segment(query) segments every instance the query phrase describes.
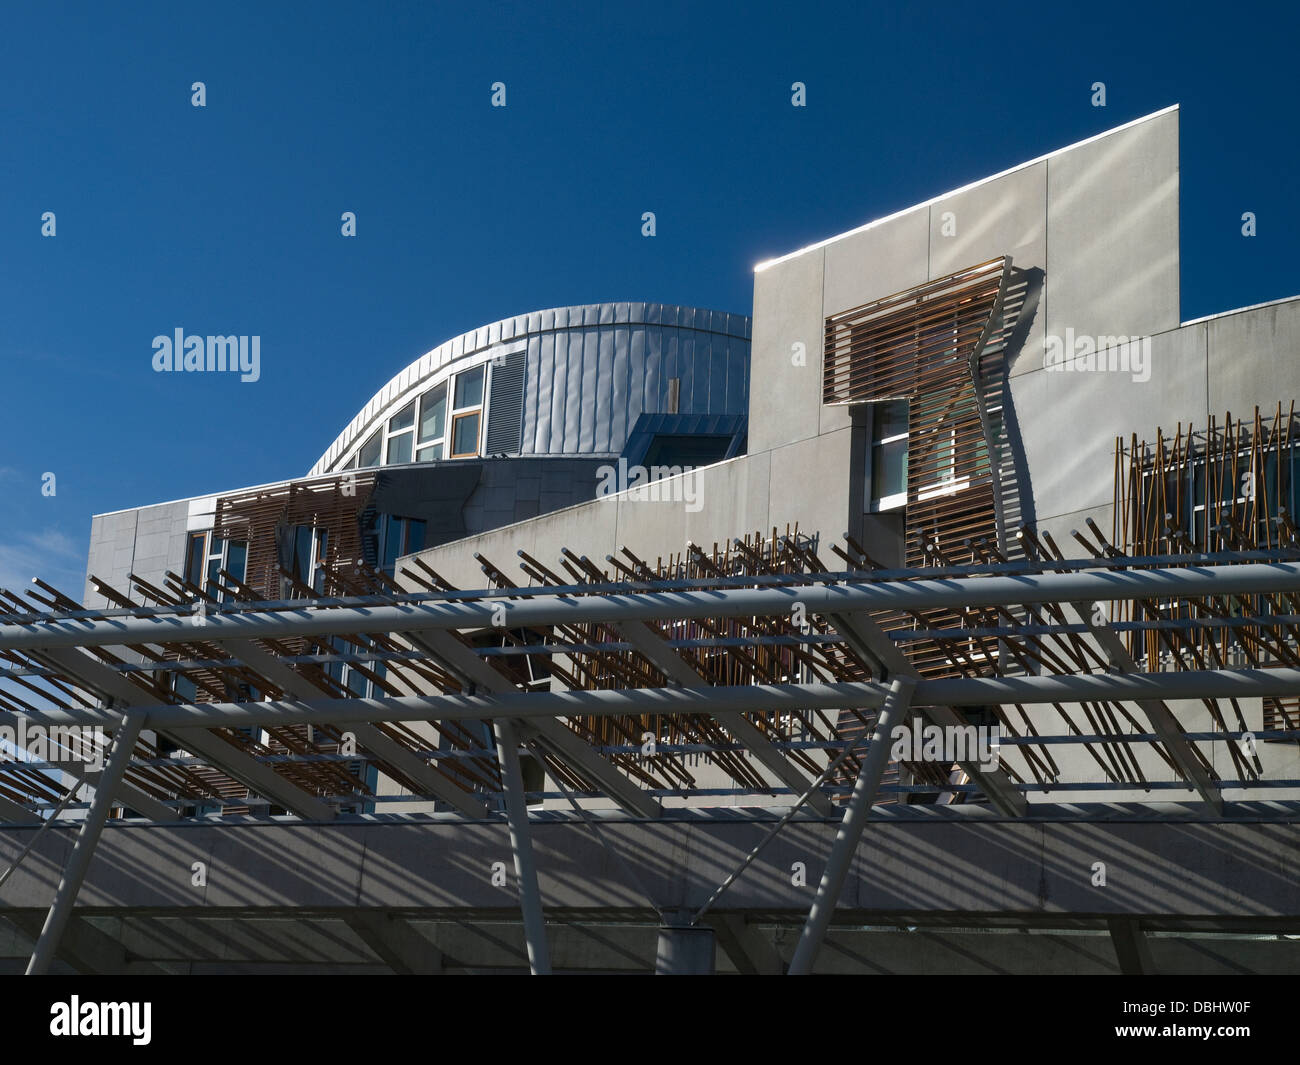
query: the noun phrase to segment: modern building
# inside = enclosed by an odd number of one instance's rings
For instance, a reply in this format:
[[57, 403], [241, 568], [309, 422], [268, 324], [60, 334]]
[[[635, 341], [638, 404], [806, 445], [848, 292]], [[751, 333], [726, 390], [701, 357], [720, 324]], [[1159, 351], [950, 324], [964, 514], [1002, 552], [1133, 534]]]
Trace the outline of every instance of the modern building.
[[[304, 477], [95, 516], [92, 524], [85, 606], [108, 605], [99, 584], [126, 587], [134, 576], [165, 588], [169, 572], [202, 588], [223, 569], [272, 598], [289, 597], [291, 584], [320, 585], [322, 562], [364, 562], [390, 573], [398, 556], [593, 499], [601, 487], [597, 469], [623, 458], [637, 464], [648, 456], [666, 465], [720, 461], [744, 450], [748, 408], [749, 318], [720, 312], [650, 303], [607, 303], [547, 310], [504, 319], [449, 340], [410, 364], [370, 398]], [[343, 507], [359, 520], [346, 527], [323, 520], [327, 507]], [[269, 520], [264, 538], [254, 532]]]
[[[634, 303], [576, 307], [505, 320], [440, 346], [396, 376], [365, 405], [304, 478], [95, 517], [83, 603], [52, 599], [44, 616], [0, 618], [0, 647], [44, 682], [99, 694], [40, 720], [140, 728], [140, 747], [98, 782], [79, 849], [98, 848], [76, 910], [56, 905], [40, 935], [62, 854], [37, 847], [16, 876], [0, 958], [132, 971], [455, 971], [1232, 972], [1295, 972], [1300, 921], [1300, 636], [1294, 400], [1300, 393], [1300, 297], [1183, 322], [1179, 294], [1179, 111], [1173, 107], [756, 267], [751, 320], [721, 313]], [[57, 802], [61, 788], [2, 776], [0, 815], [20, 823]], [[215, 870], [201, 896], [163, 872], [201, 851]], [[0, 826], [0, 854], [19, 849], [35, 829]], [[157, 936], [163, 918], [185, 930], [190, 949]], [[230, 947], [256, 923], [262, 947]]]

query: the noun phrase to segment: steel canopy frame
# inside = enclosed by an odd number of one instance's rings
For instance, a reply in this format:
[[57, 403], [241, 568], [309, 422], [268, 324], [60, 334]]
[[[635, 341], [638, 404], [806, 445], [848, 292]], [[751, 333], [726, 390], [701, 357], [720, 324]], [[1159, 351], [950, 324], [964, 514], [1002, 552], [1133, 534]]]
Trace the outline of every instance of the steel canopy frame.
[[[588, 782], [639, 819], [659, 819], [664, 807], [624, 761], [606, 756], [564, 719], [706, 716], [738, 740], [750, 758], [827, 818], [839, 810], [821, 779], [811, 779], [746, 714], [804, 714], [815, 711], [879, 710], [792, 971], [809, 972], [890, 759], [890, 728], [911, 707], [939, 724], [965, 724], [958, 707], [1136, 702], [1167, 752], [1176, 780], [1221, 815], [1223, 791], [1166, 701], [1300, 696], [1300, 667], [1142, 671], [1112, 628], [1092, 621], [1091, 602], [1300, 593], [1300, 562], [1030, 573], [937, 579], [833, 580], [806, 573], [807, 583], [768, 587], [653, 590], [634, 582], [624, 594], [579, 594], [508, 588], [482, 592], [477, 599], [347, 605], [310, 602], [299, 608], [156, 612], [140, 617], [45, 617], [0, 625], [0, 650], [13, 661], [39, 664], [10, 675], [46, 675], [68, 702], [54, 709], [0, 710], [0, 727], [94, 725], [115, 733], [115, 744], [94, 796], [29, 971], [48, 968], [100, 830], [114, 802], [134, 807], [157, 821], [171, 809], [127, 781], [136, 737], [145, 727], [169, 736], [254, 792], [310, 821], [334, 821], [338, 809], [275, 767], [206, 730], [351, 725], [363, 746], [422, 789], [411, 801], [442, 800], [470, 820], [502, 816], [380, 727], [410, 723], [491, 722], [533, 972], [549, 971], [548, 947], [518, 756], [521, 742], [542, 748], [550, 765]], [[1110, 663], [1111, 672], [944, 677], [921, 676], [872, 613], [977, 607], [1014, 607], [1035, 604], [1068, 609], [1075, 620], [1056, 632], [1085, 628]], [[688, 619], [788, 617], [795, 605], [826, 620], [863, 680], [734, 684], [715, 684], [648, 623]], [[464, 637], [482, 632], [563, 630], [578, 625], [599, 627], [602, 641], [644, 662], [628, 687], [540, 691], [522, 689], [509, 660], [482, 656]], [[279, 640], [342, 636], [368, 648], [414, 648], [424, 682], [443, 693], [366, 698], [333, 696], [320, 668], [293, 668]], [[177, 668], [212, 669], [254, 678], [262, 698], [172, 702], [150, 674], [165, 671], [164, 651], [186, 656]], [[1005, 815], [1022, 815], [1029, 809], [1023, 790], [1002, 767], [990, 770], [962, 763], [972, 780]], [[24, 821], [32, 811], [0, 795], [0, 817]], [[847, 742], [832, 728], [825, 751], [847, 751]], [[80, 706], [82, 691], [106, 697], [103, 707]], [[1106, 742], [1132, 745], [1143, 738], [1115, 731]], [[214, 646], [231, 658], [214, 661], [198, 653]], [[1114, 777], [1106, 786], [1125, 791], [1133, 785]], [[746, 629], [747, 639], [762, 639], [762, 626]], [[360, 644], [361, 634], [387, 641]], [[130, 648], [131, 661], [113, 656]]]
[[37, 650], [60, 647], [121, 646], [311, 635], [330, 635], [543, 627], [589, 623], [786, 614], [799, 602], [809, 614], [842, 614], [855, 611], [918, 610], [972, 606], [998, 606], [1088, 600], [1151, 599], [1300, 592], [1300, 562], [1184, 568], [1033, 573], [948, 580], [908, 580], [858, 584], [810, 584], [768, 588], [715, 589], [701, 592], [637, 592], [620, 595], [535, 595], [518, 600], [518, 592], [485, 590], [479, 601], [366, 607], [309, 606], [298, 610], [188, 613], [98, 620], [55, 620], [0, 626], [0, 650]]

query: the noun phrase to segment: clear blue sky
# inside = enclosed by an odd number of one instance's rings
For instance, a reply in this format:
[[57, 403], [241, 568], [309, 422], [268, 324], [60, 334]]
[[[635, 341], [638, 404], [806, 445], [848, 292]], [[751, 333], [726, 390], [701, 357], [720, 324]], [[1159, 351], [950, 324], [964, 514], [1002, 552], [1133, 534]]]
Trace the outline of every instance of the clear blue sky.
[[[38, 573], [79, 597], [91, 514], [302, 475], [367, 398], [405, 364], [454, 334], [507, 315], [554, 305], [623, 299], [665, 301], [750, 313], [753, 265], [1171, 104], [1181, 103], [1183, 319], [1300, 293], [1296, 192], [1299, 19], [1294, 4], [1193, 5], [928, 3], [900, 10], [865, 4], [694, 3], [642, 4], [9, 4], [0, 17], [0, 585], [13, 586]], [[261, 335], [261, 381], [153, 373], [151, 339], [175, 330]], [[1243, 239], [1239, 216], [1256, 211], [1260, 235]], [[807, 83], [808, 107], [790, 107], [791, 82]], [[357, 213], [357, 238], [339, 235], [341, 212]], [[507, 108], [489, 107], [492, 82], [507, 84]], [[640, 214], [657, 212], [658, 236], [640, 236]], [[1106, 82], [1107, 107], [1090, 106], [1091, 83]], [[43, 211], [56, 212], [57, 237], [40, 236]], [[206, 83], [207, 108], [191, 107], [192, 82]], [[41, 496], [44, 472], [56, 474], [57, 495]]]

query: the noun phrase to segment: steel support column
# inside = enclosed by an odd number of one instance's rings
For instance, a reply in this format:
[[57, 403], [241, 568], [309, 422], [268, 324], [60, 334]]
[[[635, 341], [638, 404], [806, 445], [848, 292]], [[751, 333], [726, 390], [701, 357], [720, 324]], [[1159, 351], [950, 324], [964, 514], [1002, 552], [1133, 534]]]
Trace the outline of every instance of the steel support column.
[[[304, 791], [288, 779], [217, 735], [199, 731], [183, 738], [171, 736], [174, 741], [211, 763], [258, 794], [283, 806], [304, 819], [326, 821], [333, 819], [337, 813], [332, 807]], [[117, 701], [119, 705], [146, 712], [157, 705], [149, 694], [133, 682], [126, 674], [116, 671], [82, 651], [57, 648], [43, 653], [64, 672], [89, 691], [96, 691]], [[177, 815], [167, 808], [169, 820]], [[165, 727], [153, 726], [164, 732]]]
[[549, 975], [551, 971], [544, 916], [533, 856], [526, 800], [519, 757], [519, 742], [512, 723], [505, 719], [498, 719], [494, 724], [498, 755], [504, 786], [503, 790], [520, 899], [530, 969], [533, 975]]
[[868, 818], [874, 798], [890, 756], [890, 737], [893, 727], [909, 709], [916, 682], [912, 677], [895, 677], [878, 715], [867, 756], [862, 765], [789, 969], [791, 975], [803, 975], [811, 972]]
[[[530, 722], [543, 745], [580, 769], [618, 804], [640, 816], [657, 817], [663, 812], [659, 802], [633, 782], [612, 762], [598, 753], [569, 727], [558, 720], [535, 719]], [[427, 631], [418, 633], [405, 632], [400, 634], [415, 646], [430, 654], [458, 677], [500, 697], [517, 697], [522, 694], [511, 681], [491, 665], [478, 657], [473, 650], [450, 633], [442, 631]], [[527, 693], [529, 699], [545, 693]]]
[[80, 827], [72, 853], [58, 885], [54, 899], [39, 936], [26, 971], [27, 975], [42, 975], [47, 973], [54, 958], [63, 932], [67, 925], [95, 848], [114, 800], [114, 793], [128, 766], [143, 723], [143, 714], [127, 714], [114, 736], [113, 746], [85, 819]]
[[[855, 612], [846, 614], [831, 614], [826, 617], [854, 651], [867, 661], [876, 663], [886, 679], [905, 676], [920, 682], [920, 677], [906, 656], [879, 626], [865, 613]], [[1015, 788], [1006, 770], [1001, 765], [989, 771], [975, 761], [959, 762], [961, 768], [981, 789], [997, 809], [1010, 816], [1022, 816], [1027, 813], [1028, 801]], [[935, 704], [922, 706], [922, 713], [939, 727], [966, 727], [966, 722], [950, 705]]]

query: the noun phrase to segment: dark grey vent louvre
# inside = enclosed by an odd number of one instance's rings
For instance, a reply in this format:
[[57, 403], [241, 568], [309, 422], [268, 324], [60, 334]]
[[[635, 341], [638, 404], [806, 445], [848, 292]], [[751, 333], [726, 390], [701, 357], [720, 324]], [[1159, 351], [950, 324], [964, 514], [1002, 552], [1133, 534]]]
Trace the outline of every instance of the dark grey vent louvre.
[[504, 360], [492, 363], [486, 436], [484, 454], [488, 456], [502, 454], [517, 454], [521, 449], [522, 406], [526, 361], [526, 353], [521, 351], [504, 356]]

